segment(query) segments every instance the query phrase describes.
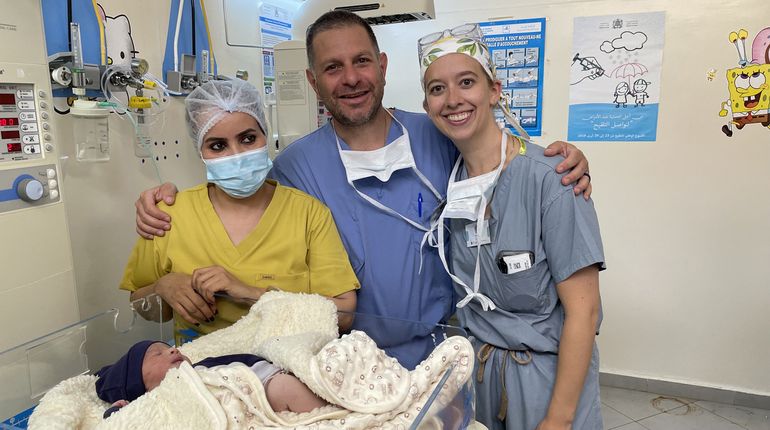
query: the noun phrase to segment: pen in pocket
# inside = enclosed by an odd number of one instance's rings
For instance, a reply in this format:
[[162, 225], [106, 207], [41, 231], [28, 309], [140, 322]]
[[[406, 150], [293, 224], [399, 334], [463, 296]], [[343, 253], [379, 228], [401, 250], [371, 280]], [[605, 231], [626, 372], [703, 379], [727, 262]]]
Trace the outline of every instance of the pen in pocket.
[[418, 205], [418, 217], [422, 218], [422, 200], [423, 202], [422, 194], [420, 193], [418, 193], [417, 203]]

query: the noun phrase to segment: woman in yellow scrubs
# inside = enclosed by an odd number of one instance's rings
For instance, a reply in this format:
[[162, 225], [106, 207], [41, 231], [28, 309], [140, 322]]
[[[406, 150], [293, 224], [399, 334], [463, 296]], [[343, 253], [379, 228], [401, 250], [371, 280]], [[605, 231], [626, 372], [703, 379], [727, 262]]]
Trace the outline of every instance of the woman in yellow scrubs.
[[[190, 334], [205, 334], [227, 326], [238, 320], [249, 308], [244, 304], [258, 299], [269, 287], [291, 292], [314, 293], [330, 297], [341, 311], [355, 311], [358, 284], [329, 210], [315, 198], [266, 178], [272, 164], [267, 154], [264, 113], [258, 89], [238, 79], [230, 81], [211, 81], [195, 89], [186, 99], [187, 125], [207, 171], [208, 182], [179, 193], [175, 205], [163, 208], [171, 215], [173, 229], [163, 237], [137, 240], [119, 288], [130, 291], [132, 301], [155, 293], [163, 299], [162, 319], [167, 320], [173, 316], [175, 323], [175, 337], [178, 344]], [[339, 328], [346, 330], [353, 321], [342, 317]], [[224, 293], [234, 300], [215, 297], [214, 293]]]

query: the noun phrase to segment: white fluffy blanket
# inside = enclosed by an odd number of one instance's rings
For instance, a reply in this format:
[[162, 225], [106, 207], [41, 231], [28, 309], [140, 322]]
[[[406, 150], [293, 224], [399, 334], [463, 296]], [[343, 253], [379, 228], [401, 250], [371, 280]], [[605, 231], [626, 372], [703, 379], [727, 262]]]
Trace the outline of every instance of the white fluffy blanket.
[[336, 309], [331, 301], [314, 295], [271, 292], [264, 295], [241, 320], [231, 326], [185, 344], [180, 350], [194, 362], [212, 356], [246, 352], [257, 354], [292, 372], [321, 397], [333, 404], [304, 414], [276, 413], [270, 408], [259, 380], [246, 366], [231, 366], [208, 369], [193, 369], [189, 364], [170, 371], [159, 387], [136, 400], [106, 420], [100, 418], [108, 405], [97, 398], [94, 387], [95, 377], [90, 375], [79, 376], [62, 382], [46, 394], [30, 419], [29, 429], [218, 429], [285, 428], [310, 429], [407, 428], [450, 367], [451, 372], [435, 402], [446, 406], [469, 378], [473, 368], [473, 350], [466, 338], [451, 337], [436, 348], [430, 356], [410, 373], [382, 351], [363, 332], [355, 332], [338, 339]]

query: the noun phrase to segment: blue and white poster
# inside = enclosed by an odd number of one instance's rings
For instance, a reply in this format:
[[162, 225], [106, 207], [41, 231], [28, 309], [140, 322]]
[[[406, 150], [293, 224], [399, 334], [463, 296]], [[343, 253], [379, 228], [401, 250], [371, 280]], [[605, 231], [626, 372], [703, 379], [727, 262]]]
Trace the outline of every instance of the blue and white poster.
[[[542, 131], [542, 108], [543, 74], [545, 35], [545, 18], [497, 21], [479, 23], [484, 35], [484, 40], [488, 47], [495, 63], [497, 76], [502, 83], [502, 90], [512, 112], [516, 115], [524, 129], [532, 136], [540, 136]], [[496, 112], [498, 121], [503, 121], [502, 112]]]
[[259, 25], [263, 58], [263, 77], [264, 91], [267, 96], [274, 92], [275, 81], [274, 60], [274, 52], [273, 47], [280, 42], [291, 40], [292, 27], [291, 20], [291, 14], [288, 10], [278, 6], [267, 3], [262, 3], [260, 7]]
[[665, 16], [664, 12], [644, 13], [575, 18], [570, 77], [570, 95], [568, 141], [655, 141], [656, 137], [661, 77]]

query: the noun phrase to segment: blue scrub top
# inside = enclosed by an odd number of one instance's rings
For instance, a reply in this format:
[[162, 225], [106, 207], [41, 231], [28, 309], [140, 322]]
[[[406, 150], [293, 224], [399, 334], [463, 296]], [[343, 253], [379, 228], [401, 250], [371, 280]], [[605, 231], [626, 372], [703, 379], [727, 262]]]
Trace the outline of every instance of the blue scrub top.
[[[353, 329], [364, 330], [382, 347], [410, 370], [433, 350], [433, 343], [427, 335], [436, 323], [444, 322], [454, 311], [454, 296], [451, 280], [445, 272], [436, 249], [425, 245], [422, 250], [422, 269], [420, 273], [420, 247], [424, 233], [396, 216], [384, 212], [366, 201], [348, 184], [344, 167], [340, 159], [333, 129], [329, 123], [290, 145], [275, 158], [271, 176], [283, 184], [297, 188], [317, 198], [329, 207], [361, 286], [358, 295], [357, 312], [397, 319], [387, 321], [359, 318], [353, 322]], [[416, 165], [441, 195], [445, 195], [449, 172], [458, 154], [451, 142], [437, 130], [426, 115], [394, 110], [393, 115], [409, 130], [411, 146]], [[399, 213], [427, 227], [431, 216], [439, 202], [429, 188], [423, 184], [411, 169], [395, 171], [387, 183], [374, 178], [365, 178], [355, 182], [357, 189]], [[400, 126], [392, 120], [387, 140], [388, 144], [403, 134]], [[423, 327], [401, 323], [399, 319], [425, 322]], [[418, 216], [418, 198], [422, 195], [422, 217]], [[350, 149], [348, 145], [340, 138], [342, 150]]]

